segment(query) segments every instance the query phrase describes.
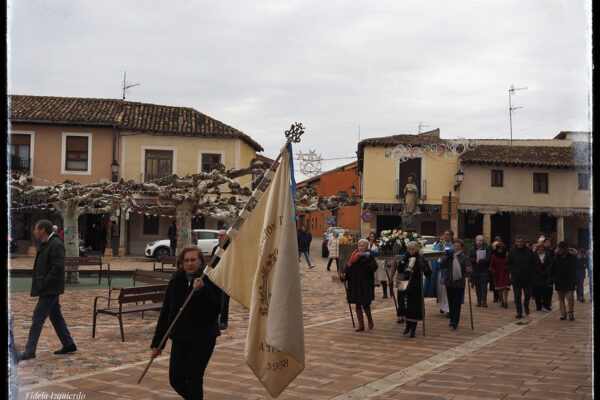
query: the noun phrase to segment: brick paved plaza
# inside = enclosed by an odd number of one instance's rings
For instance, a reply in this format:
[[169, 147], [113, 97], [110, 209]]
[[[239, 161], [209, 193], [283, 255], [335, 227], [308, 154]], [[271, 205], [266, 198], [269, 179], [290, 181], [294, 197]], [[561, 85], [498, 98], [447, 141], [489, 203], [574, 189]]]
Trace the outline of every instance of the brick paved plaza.
[[[556, 302], [551, 312], [534, 310], [524, 325], [517, 324], [513, 301], [506, 311], [488, 299], [489, 309], [473, 307], [475, 331], [470, 328], [468, 301], [463, 307], [460, 324], [456, 332], [448, 327], [448, 320], [440, 313], [434, 299], [426, 299], [426, 338], [419, 323], [415, 339], [402, 335], [404, 325], [397, 324], [392, 298], [381, 299], [381, 289], [376, 287], [376, 299], [373, 305], [374, 330], [357, 333], [353, 331], [342, 284], [331, 278], [337, 273], [325, 271], [326, 260], [316, 257], [317, 268], [309, 270], [304, 260], [300, 265], [305, 327], [306, 368], [279, 398], [284, 399], [359, 399], [366, 398], [389, 399], [592, 399], [592, 360], [593, 356], [592, 303], [576, 303], [574, 322], [560, 320]], [[35, 358], [18, 364], [19, 399], [48, 398], [52, 393], [85, 394], [85, 399], [178, 399], [168, 382], [169, 344], [165, 353], [155, 361], [141, 384], [135, 384], [149, 358], [149, 345], [156, 324], [157, 312], [124, 316], [126, 343], [121, 342], [117, 318], [99, 315], [96, 339], [91, 338], [93, 300], [96, 295], [107, 295], [107, 289], [69, 290], [61, 297], [63, 313], [78, 347], [75, 354], [56, 356], [51, 353], [62, 347], [48, 320], [44, 326]], [[247, 366], [243, 356], [248, 312], [232, 299], [229, 328], [218, 339], [216, 348], [205, 375], [205, 398], [210, 399], [262, 399], [270, 397]], [[36, 298], [30, 298], [28, 292], [13, 292], [10, 299], [14, 316], [14, 334], [20, 349], [24, 347]], [[111, 263], [112, 269], [152, 268], [152, 263], [135, 260], [120, 262], [115, 258]], [[27, 268], [33, 259], [14, 259], [12, 268]]]

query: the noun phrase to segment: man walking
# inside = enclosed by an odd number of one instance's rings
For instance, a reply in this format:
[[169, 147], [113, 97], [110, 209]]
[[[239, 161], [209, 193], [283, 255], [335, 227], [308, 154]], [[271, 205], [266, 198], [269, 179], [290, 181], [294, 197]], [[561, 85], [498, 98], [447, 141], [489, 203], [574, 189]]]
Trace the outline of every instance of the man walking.
[[36, 223], [33, 234], [37, 241], [41, 242], [34, 262], [32, 284], [30, 295], [34, 297], [39, 297], [38, 302], [34, 310], [28, 340], [24, 352], [20, 357], [21, 361], [35, 358], [37, 345], [45, 320], [49, 317], [54, 328], [63, 346], [60, 350], [55, 351], [54, 354], [64, 354], [74, 352], [77, 348], [71, 336], [61, 312], [59, 301], [59, 295], [64, 293], [65, 279], [65, 251], [63, 241], [58, 235], [53, 232], [52, 223], [48, 220], [41, 220]]
[[299, 258], [300, 262], [301, 255], [304, 254], [308, 265], [310, 270], [315, 267], [312, 265], [309, 256], [310, 242], [312, 241], [312, 237], [311, 233], [307, 231], [305, 226], [302, 226], [300, 230], [297, 235], [298, 244]]
[[[531, 282], [535, 265], [534, 254], [532, 250], [524, 245], [524, 239], [521, 235], [517, 235], [515, 242], [516, 246], [509, 250], [505, 266], [510, 275], [517, 312], [515, 318], [519, 319], [522, 318], [522, 312], [524, 308], [525, 315], [529, 315], [529, 303], [531, 296]], [[524, 299], [523, 304], [521, 298], [524, 293]]]
[[174, 256], [176, 255], [177, 239], [177, 232], [176, 221], [177, 220], [173, 219], [171, 224], [168, 229], [167, 236], [170, 241], [171, 255]]
[[[230, 296], [223, 291], [223, 298], [222, 309], [220, 315], [220, 329], [223, 330], [227, 329], [228, 325], [228, 320], [229, 302]], [[212, 250], [211, 257], [213, 256], [219, 247], [219, 246], [226, 238], [226, 229], [221, 229], [218, 233], [217, 237], [219, 244], [215, 245]], [[218, 263], [218, 259], [217, 261], [213, 267], [216, 267]]]
[[[564, 321], [567, 317], [567, 312], [570, 321], [574, 321], [574, 291], [577, 283], [576, 271], [578, 262], [576, 256], [570, 253], [568, 247], [568, 243], [562, 240], [558, 245], [556, 252], [551, 265], [553, 280], [556, 290], [558, 294], [559, 302], [560, 319]], [[565, 309], [565, 298], [567, 301], [567, 306]]]

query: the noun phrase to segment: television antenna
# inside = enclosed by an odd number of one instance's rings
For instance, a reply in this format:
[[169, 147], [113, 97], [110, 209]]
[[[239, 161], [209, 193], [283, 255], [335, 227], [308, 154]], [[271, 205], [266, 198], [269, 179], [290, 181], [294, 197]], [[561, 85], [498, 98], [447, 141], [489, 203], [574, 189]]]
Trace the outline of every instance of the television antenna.
[[129, 88], [137, 86], [142, 84], [136, 83], [137, 84], [132, 84], [126, 81], [126, 71], [124, 71], [123, 87], [122, 88], [123, 92], [122, 93], [123, 99], [124, 101], [126, 97], [126, 93]]
[[420, 134], [422, 133], [421, 130], [422, 127], [429, 127], [429, 125], [424, 125], [420, 120], [418, 127], [418, 133]]
[[527, 87], [519, 88], [515, 88], [514, 85], [511, 85], [509, 91], [508, 89], [509, 95], [509, 111], [510, 131], [510, 144], [512, 147], [512, 114], [514, 111], [524, 107], [513, 107], [512, 102], [512, 97], [515, 93], [513, 92], [520, 90], [524, 90], [528, 89]]

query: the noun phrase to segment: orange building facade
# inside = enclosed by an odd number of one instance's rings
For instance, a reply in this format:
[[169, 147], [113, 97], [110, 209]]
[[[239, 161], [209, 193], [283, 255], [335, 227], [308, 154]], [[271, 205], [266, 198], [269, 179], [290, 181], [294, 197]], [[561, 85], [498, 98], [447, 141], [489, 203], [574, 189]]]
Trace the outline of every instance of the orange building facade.
[[[360, 223], [360, 204], [333, 210], [306, 212], [301, 212], [297, 214], [298, 218], [298, 226], [306, 226], [313, 236], [317, 236], [321, 237], [326, 229], [331, 226], [336, 226], [348, 229], [354, 234], [358, 234]], [[317, 192], [318, 196], [326, 197], [337, 195], [340, 191], [348, 193], [350, 195], [360, 196], [359, 177], [356, 170], [357, 162], [350, 163], [352, 164], [345, 165], [298, 183], [298, 187], [309, 185], [313, 187]]]

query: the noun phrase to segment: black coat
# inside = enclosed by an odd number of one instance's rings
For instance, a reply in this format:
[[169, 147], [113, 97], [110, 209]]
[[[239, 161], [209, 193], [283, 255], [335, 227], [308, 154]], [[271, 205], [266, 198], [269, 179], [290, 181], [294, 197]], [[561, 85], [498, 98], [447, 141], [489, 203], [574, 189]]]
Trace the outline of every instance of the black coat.
[[428, 263], [418, 252], [416, 255], [417, 259], [413, 268], [412, 273], [406, 271], [411, 256], [407, 255], [399, 264], [398, 269], [402, 271], [401, 275], [404, 275], [404, 280], [409, 280], [404, 298], [398, 299], [401, 301], [406, 301], [406, 319], [411, 320], [423, 320], [423, 286], [421, 280], [421, 272], [427, 277], [431, 277], [432, 271]]
[[584, 280], [586, 275], [586, 271], [588, 268], [588, 260], [586, 257], [582, 258], [577, 257], [578, 265], [577, 263], [576, 274], [578, 280]]
[[532, 286], [552, 286], [552, 276], [551, 265], [552, 257], [550, 251], [546, 250], [543, 263], [541, 260], [537, 252], [534, 253], [534, 270], [531, 282]]
[[458, 259], [461, 269], [461, 278], [458, 280], [454, 280], [452, 275], [453, 265], [454, 253], [452, 253], [443, 257], [440, 265], [442, 269], [445, 269], [444, 278], [444, 282], [445, 286], [453, 288], [465, 288], [465, 283], [467, 274], [466, 269], [470, 264], [468, 257], [462, 252], [458, 255]]
[[[204, 286], [196, 293], [192, 297], [171, 331], [170, 336], [171, 340], [190, 341], [220, 335], [219, 322], [218, 318], [222, 308], [223, 292], [211, 281], [206, 276], [203, 280]], [[193, 279], [188, 281], [187, 274], [180, 268], [169, 282], [156, 328], [151, 347], [158, 347], [165, 333], [193, 288]], [[194, 274], [194, 278], [201, 276], [203, 267]]]
[[309, 252], [310, 247], [310, 243], [312, 239], [312, 236], [310, 232], [306, 231], [304, 232], [300, 230], [297, 235], [298, 246], [298, 250], [302, 252], [307, 251], [305, 252]]
[[64, 293], [65, 283], [65, 252], [64, 243], [61, 237], [57, 234], [52, 234], [46, 241], [41, 243], [37, 251], [33, 269], [32, 284], [30, 294], [33, 297], [40, 296], [59, 295]]
[[511, 248], [508, 252], [507, 258], [505, 266], [510, 275], [512, 284], [516, 284], [522, 287], [530, 285], [535, 267], [534, 254], [530, 248], [524, 246], [520, 248], [518, 247]]
[[[492, 250], [490, 246], [484, 244], [481, 246], [474, 245], [470, 250], [469, 259], [472, 267], [471, 280], [474, 283], [488, 283], [489, 279], [489, 268], [491, 257]], [[484, 259], [480, 259], [478, 264], [477, 261], [477, 250], [486, 250], [486, 255]]]
[[374, 300], [374, 273], [377, 269], [377, 264], [373, 255], [359, 257], [358, 260], [349, 267], [347, 266], [344, 267], [345, 279], [348, 283], [347, 292], [347, 299], [348, 303], [357, 304], [370, 304], [370, 302]]
[[169, 240], [173, 241], [177, 239], [177, 229], [175, 225], [170, 225], [168, 229], [167, 236], [169, 239]]
[[570, 253], [566, 253], [565, 256], [561, 256], [557, 251], [552, 260], [551, 265], [554, 286], [556, 291], [564, 291], [575, 290], [577, 282], [576, 276], [576, 272], [578, 261], [576, 256]]

